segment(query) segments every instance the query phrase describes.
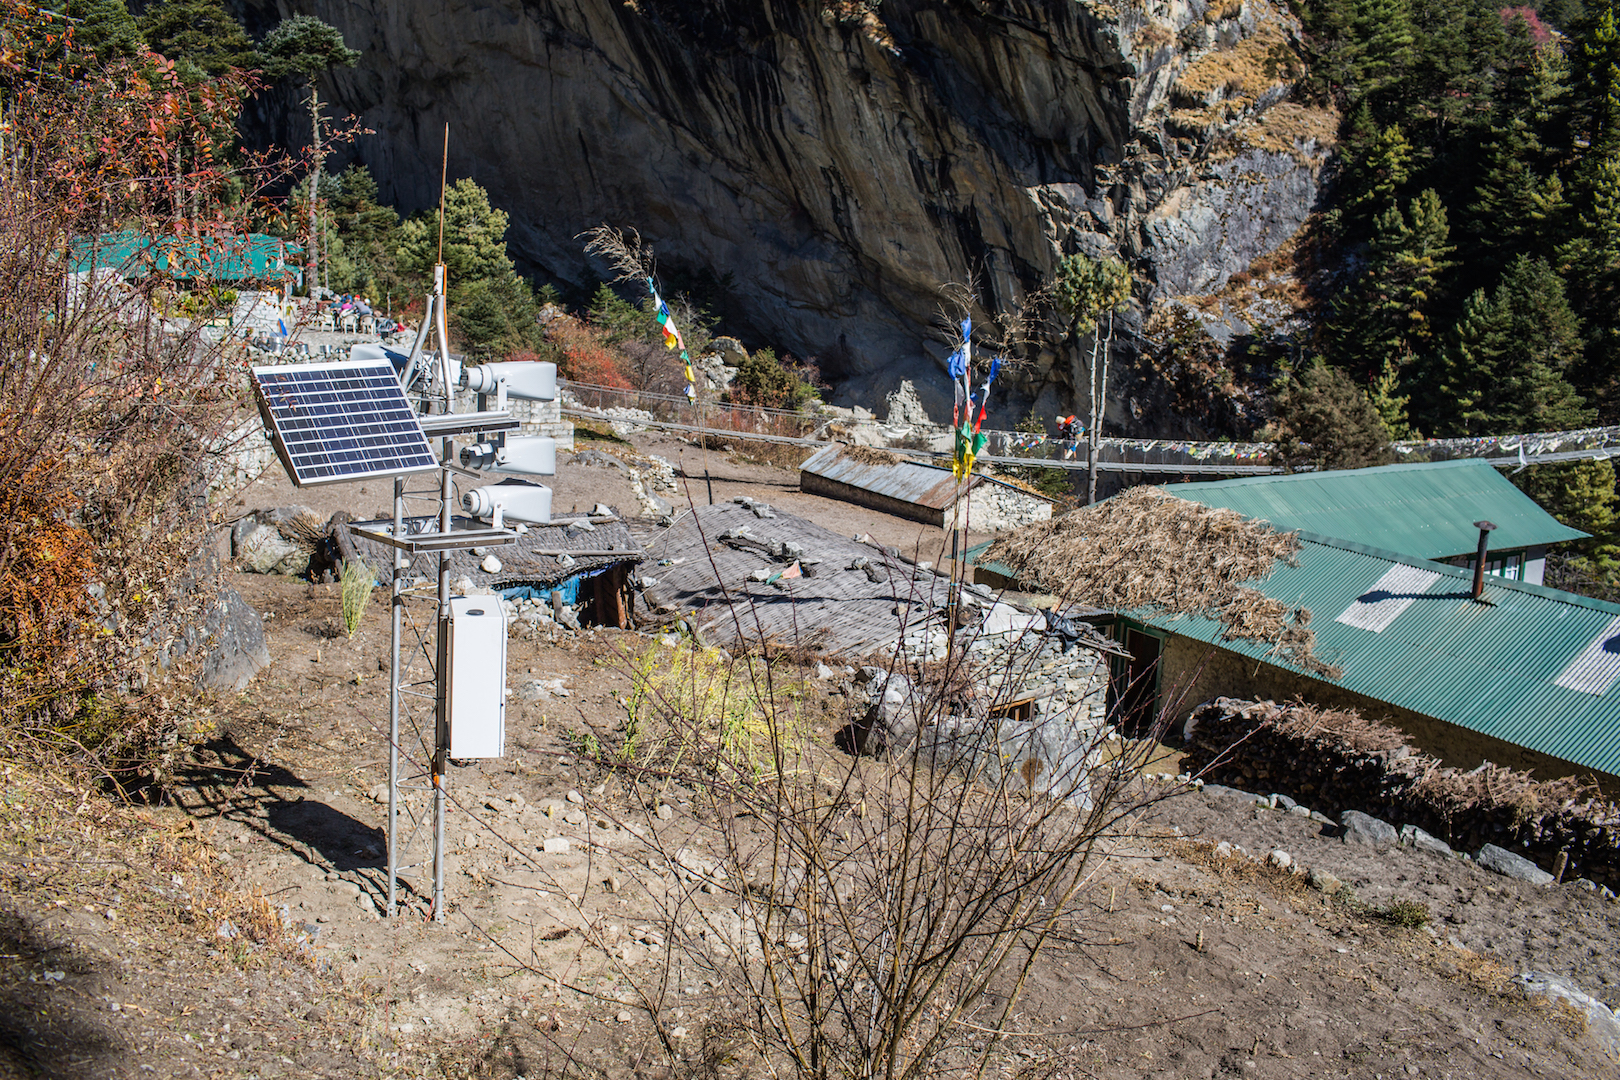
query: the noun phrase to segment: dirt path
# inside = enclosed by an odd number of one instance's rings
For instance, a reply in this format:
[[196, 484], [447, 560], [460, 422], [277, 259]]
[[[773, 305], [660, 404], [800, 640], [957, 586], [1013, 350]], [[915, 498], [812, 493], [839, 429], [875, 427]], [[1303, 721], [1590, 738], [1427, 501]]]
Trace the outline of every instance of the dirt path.
[[[672, 873], [652, 852], [714, 843], [710, 823], [694, 818], [690, 791], [651, 792], [593, 766], [576, 752], [582, 734], [616, 722], [630, 659], [665, 645], [625, 632], [512, 639], [513, 682], [544, 681], [549, 696], [513, 706], [507, 758], [453, 770], [447, 923], [428, 923], [421, 897], [407, 897], [404, 919], [378, 920], [384, 680], [375, 670], [387, 634], [378, 610], [352, 642], [322, 636], [338, 601], [332, 588], [273, 578], [242, 578], [237, 584], [269, 616], [276, 666], [231, 709], [226, 733], [206, 748], [179, 792], [185, 814], [211, 836], [242, 884], [256, 887], [313, 932], [313, 980], [364, 1003], [369, 1068], [419, 1069], [430, 1054], [450, 1051], [506, 1077], [541, 1075], [570, 1061], [619, 1076], [658, 1056], [640, 993], [652, 988], [660, 1014], [694, 1057], [720, 1052], [704, 1026], [731, 1011], [723, 986], [664, 946], [661, 910], [674, 895], [689, 913], [721, 919], [739, 900]], [[1321, 826], [1228, 796], [1181, 791], [1144, 814], [1139, 834], [1101, 867], [1064, 938], [1041, 966], [1020, 1010], [1012, 1060], [1076, 1076], [1605, 1076], [1602, 1056], [1563, 1014], [1520, 1001], [1505, 980], [1527, 966], [1562, 972], [1613, 1002], [1620, 906], [1569, 887], [1538, 889], [1410, 850], [1375, 854], [1323, 835]], [[1250, 857], [1218, 858], [1211, 845], [1224, 839], [1259, 857], [1280, 846], [1302, 864], [1331, 870], [1372, 907], [1400, 899], [1427, 901], [1436, 918], [1430, 928], [1396, 929]], [[568, 839], [567, 854], [546, 853], [546, 840]]]
[[[737, 1030], [739, 1004], [701, 956], [675, 948], [671, 926], [739, 926], [741, 901], [731, 887], [668, 859], [679, 848], [710, 858], [718, 836], [696, 792], [599, 767], [581, 750], [622, 725], [633, 669], [663, 670], [678, 643], [620, 631], [516, 631], [509, 644], [508, 756], [451, 770], [446, 922], [429, 921], [423, 889], [403, 893], [401, 918], [381, 919], [388, 635], [383, 604], [373, 603], [354, 638], [343, 637], [337, 587], [242, 574], [232, 582], [264, 617], [275, 663], [240, 698], [216, 706], [216, 735], [192, 754], [169, 807], [101, 810], [48, 778], [11, 778], [0, 811], [4, 900], [0, 1076], [466, 1077], [754, 1075]], [[1311, 820], [1155, 780], [1151, 804], [1095, 871], [1060, 939], [1037, 968], [995, 1070], [1034, 1077], [1601, 1077], [1615, 1069], [1567, 1012], [1523, 1000], [1508, 980], [1526, 968], [1564, 974], [1610, 1005], [1620, 1004], [1620, 905], [1571, 886], [1536, 888], [1419, 852], [1351, 847]], [[709, 455], [716, 499], [747, 493], [835, 528], [903, 546], [921, 527], [798, 492], [793, 473]], [[811, 668], [787, 670], [827, 755], [846, 700]], [[1333, 898], [1264, 860], [1276, 848], [1353, 889]], [[559, 500], [615, 501], [611, 480], [558, 478]], [[1396, 900], [1427, 904], [1429, 925], [1400, 928], [1375, 914]], [[647, 1009], [657, 1013], [684, 1060], [671, 1065], [654, 1036]], [[254, 497], [260, 506], [312, 500], [268, 482]], [[648, 440], [637, 448], [680, 463], [679, 445]]]
[[[913, 557], [939, 564], [949, 557], [949, 535], [942, 529], [799, 490], [797, 470], [746, 460], [738, 454], [712, 450], [708, 453], [665, 434], [650, 432], [634, 435], [628, 444], [579, 438], [577, 448], [594, 448], [610, 455], [625, 446], [641, 455], [657, 455], [676, 467], [677, 489], [662, 495], [677, 508], [708, 502], [710, 487], [717, 502], [743, 496], [762, 500], [846, 535], [866, 534]], [[234, 509], [237, 516], [253, 509], [304, 504], [324, 520], [340, 509], [365, 518], [391, 515], [391, 487], [386, 480], [297, 490], [279, 468], [272, 468], [240, 494]], [[628, 482], [616, 469], [569, 465], [570, 455], [560, 453], [558, 474], [545, 480], [552, 489], [555, 515], [587, 511], [600, 501], [634, 517], [642, 512]], [[969, 546], [991, 538], [991, 533], [969, 533]]]

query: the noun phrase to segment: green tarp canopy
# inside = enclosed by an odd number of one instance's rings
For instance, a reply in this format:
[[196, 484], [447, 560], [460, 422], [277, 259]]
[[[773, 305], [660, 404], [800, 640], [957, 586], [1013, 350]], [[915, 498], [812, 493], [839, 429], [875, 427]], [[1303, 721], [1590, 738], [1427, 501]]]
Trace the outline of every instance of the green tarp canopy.
[[287, 266], [288, 258], [302, 253], [302, 248], [279, 237], [255, 233], [206, 239], [152, 236], [134, 232], [118, 232], [80, 240], [73, 246], [72, 271], [113, 270], [126, 278], [142, 277], [150, 273], [160, 273], [181, 281], [209, 280], [222, 282], [277, 281], [298, 270]]

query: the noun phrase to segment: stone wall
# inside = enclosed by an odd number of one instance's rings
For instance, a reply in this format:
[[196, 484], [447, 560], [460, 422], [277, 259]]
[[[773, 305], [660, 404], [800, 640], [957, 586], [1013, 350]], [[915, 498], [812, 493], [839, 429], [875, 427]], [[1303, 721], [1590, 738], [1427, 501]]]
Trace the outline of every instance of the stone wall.
[[[956, 632], [956, 656], [948, 670], [945, 628], [932, 618], [912, 627], [902, 641], [901, 652], [912, 677], [864, 668], [850, 688], [858, 709], [866, 713], [854, 726], [867, 734], [881, 726], [880, 744], [891, 748], [914, 743], [935, 762], [963, 768], [990, 784], [1023, 787], [1089, 807], [1091, 779], [1110, 729], [1107, 721], [1108, 659], [1087, 628], [996, 601], [989, 591], [969, 587], [963, 594], [964, 626]], [[953, 669], [958, 684], [943, 694], [927, 680]]]
[[1448, 767], [1435, 757], [1419, 751], [1400, 729], [1344, 710], [1324, 710], [1221, 697], [1193, 711], [1185, 767], [1207, 781], [1226, 784], [1259, 794], [1280, 793], [1335, 817], [1350, 809], [1413, 824], [1452, 846], [1473, 852], [1488, 843], [1525, 853], [1544, 868], [1553, 867], [1560, 851], [1567, 853], [1569, 877], [1582, 876], [1611, 885], [1620, 880], [1620, 806], [1571, 781], [1536, 781], [1527, 773], [1492, 766], [1466, 771]]
[[257, 479], [269, 468], [280, 468], [279, 461], [260, 414], [255, 410], [244, 412], [220, 439], [206, 457], [204, 468], [208, 478], [209, 499], [234, 494]]
[[1018, 528], [1032, 523], [1051, 520], [1054, 505], [1048, 500], [1014, 487], [987, 481], [971, 489], [968, 500], [968, 519], [972, 528], [979, 531], [999, 532]]
[[[507, 411], [522, 425], [518, 434], [534, 436], [549, 436], [556, 440], [559, 453], [574, 450], [574, 425], [562, 418], [560, 394], [558, 399], [548, 402], [508, 398]], [[462, 389], [455, 397], [455, 411], [460, 412], [472, 412], [478, 410], [478, 394]], [[492, 394], [488, 400], [488, 408], [495, 408], [495, 400]]]
[[[1575, 775], [1592, 775], [1590, 770], [1551, 756], [1358, 694], [1298, 672], [1179, 635], [1170, 635], [1161, 658], [1161, 703], [1170, 710], [1172, 724], [1181, 725], [1198, 705], [1221, 696], [1289, 701], [1298, 699], [1325, 708], [1350, 709], [1401, 731], [1413, 746], [1449, 767], [1472, 769], [1486, 762], [1527, 771], [1538, 779], [1552, 780]], [[1620, 779], [1593, 775], [1593, 779], [1606, 789], [1620, 791]]]

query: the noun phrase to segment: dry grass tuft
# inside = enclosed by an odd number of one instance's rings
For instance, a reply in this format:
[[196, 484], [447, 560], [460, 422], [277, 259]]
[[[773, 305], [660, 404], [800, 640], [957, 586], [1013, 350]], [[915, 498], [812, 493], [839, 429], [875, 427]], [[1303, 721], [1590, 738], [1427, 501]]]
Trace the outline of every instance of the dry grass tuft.
[[1324, 153], [1336, 145], [1341, 117], [1336, 110], [1288, 101], [1282, 101], [1265, 110], [1254, 123], [1245, 127], [1240, 136], [1244, 142], [1258, 149], [1289, 152], [1304, 144], [1314, 144]]
[[1281, 26], [1270, 21], [1259, 26], [1255, 33], [1230, 49], [1214, 51], [1189, 65], [1176, 80], [1174, 93], [1178, 102], [1186, 105], [1205, 106], [1224, 100], [1252, 101], [1281, 81], [1274, 57], [1275, 50], [1287, 42]]
[[1160, 488], [1140, 487], [1103, 502], [1016, 531], [994, 542], [983, 558], [1013, 567], [1021, 581], [1069, 600], [1114, 610], [1209, 617], [1222, 623], [1224, 637], [1271, 643], [1272, 654], [1314, 673], [1335, 679], [1341, 672], [1315, 658], [1309, 611], [1297, 611], [1245, 584], [1266, 578], [1279, 560], [1292, 565], [1299, 548], [1297, 537], [1225, 509], [1213, 509], [1168, 495]]
[[1136, 38], [1136, 45], [1139, 51], [1149, 53], [1175, 41], [1175, 36], [1169, 27], [1159, 22], [1149, 21], [1139, 32]]
[[1310, 893], [1305, 876], [1276, 867], [1264, 858], [1252, 858], [1236, 852], [1224, 857], [1218, 853], [1216, 842], [1200, 839], [1179, 839], [1166, 844], [1166, 849], [1177, 858], [1210, 874], [1225, 883], [1264, 887], [1276, 895], [1304, 896]]
[[903, 458], [889, 451], [879, 448], [855, 445], [847, 445], [840, 449], [839, 457], [860, 464], [878, 466], [892, 466], [900, 463]]
[[1357, 710], [1321, 708], [1297, 700], [1284, 707], [1268, 706], [1262, 715], [1283, 735], [1289, 738], [1313, 741], [1328, 740], [1351, 751], [1363, 754], [1384, 753], [1408, 744], [1402, 732], [1386, 724], [1363, 716]]
[[327, 521], [314, 513], [301, 513], [277, 530], [289, 541], [299, 544], [307, 550], [313, 550], [326, 539], [327, 531]]

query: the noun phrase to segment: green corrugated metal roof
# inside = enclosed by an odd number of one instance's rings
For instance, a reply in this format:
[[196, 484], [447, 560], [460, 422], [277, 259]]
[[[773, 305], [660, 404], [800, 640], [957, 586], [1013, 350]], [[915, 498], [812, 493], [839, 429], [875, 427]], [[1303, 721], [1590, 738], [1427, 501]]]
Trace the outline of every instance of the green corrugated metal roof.
[[1479, 534], [1472, 522], [1488, 519], [1499, 527], [1491, 535], [1491, 550], [1507, 551], [1583, 538], [1588, 535], [1558, 522], [1489, 464], [1477, 458], [1442, 462], [1404, 464], [1353, 470], [1247, 477], [1222, 481], [1173, 484], [1164, 487], [1171, 495], [1271, 522], [1280, 529], [1306, 531], [1425, 559], [1438, 559], [1475, 553]]
[[128, 277], [139, 277], [155, 271], [184, 281], [205, 277], [217, 281], [265, 280], [279, 278], [287, 274], [286, 255], [302, 251], [297, 245], [263, 233], [211, 238], [205, 249], [196, 240], [171, 237], [154, 237], [132, 232], [119, 232], [82, 240], [74, 245], [73, 270], [79, 272], [100, 268], [113, 269]]
[[[1472, 601], [1470, 571], [1303, 531], [1297, 566], [1279, 565], [1256, 588], [1291, 606], [1311, 609], [1319, 658], [1343, 667], [1343, 677], [1331, 685], [1611, 775], [1620, 775], [1620, 606], [1538, 586], [1487, 577], [1483, 603]], [[1138, 616], [1133, 616], [1165, 630], [1263, 660], [1268, 646], [1244, 641], [1222, 641], [1220, 624], [1207, 618]], [[1341, 622], [1341, 618], [1384, 627], [1376, 631]], [[1391, 575], [1406, 582], [1380, 588]]]
[[982, 561], [983, 554], [995, 540], [990, 540], [970, 548], [964, 553], [963, 560], [967, 566], [981, 566], [994, 573], [1010, 579], [1017, 576], [1010, 566], [994, 561]]

